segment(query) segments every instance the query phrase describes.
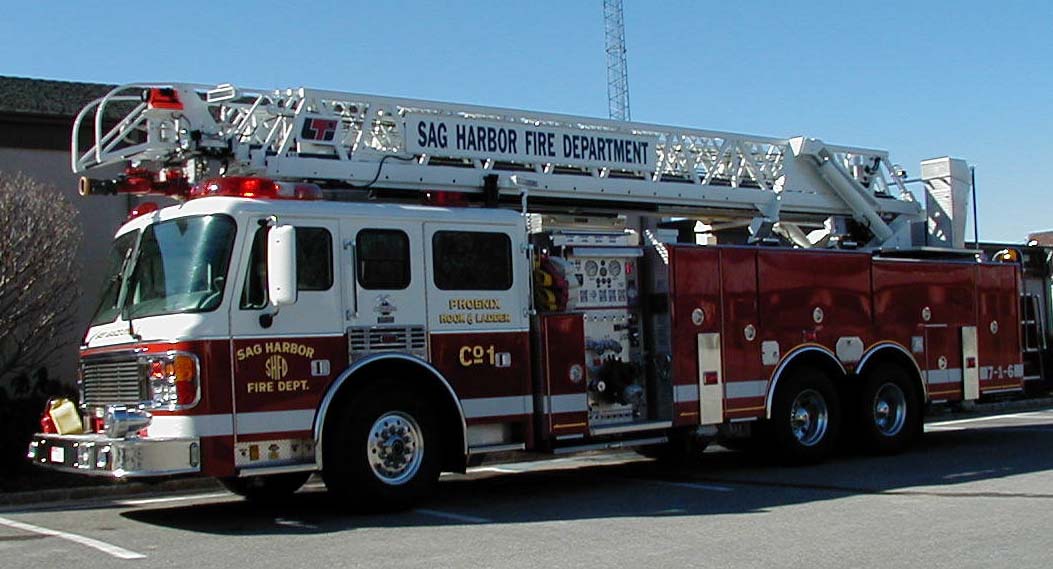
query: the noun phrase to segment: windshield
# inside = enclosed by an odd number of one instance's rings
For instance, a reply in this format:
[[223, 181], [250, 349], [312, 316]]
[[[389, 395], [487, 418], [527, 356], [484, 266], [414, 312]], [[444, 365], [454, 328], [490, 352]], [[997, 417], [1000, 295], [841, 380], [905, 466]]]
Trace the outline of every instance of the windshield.
[[[111, 274], [92, 324], [112, 322], [123, 307], [123, 318], [131, 319], [170, 313], [203, 312], [216, 309], [222, 301], [225, 281], [236, 231], [235, 222], [227, 216], [213, 215], [181, 218], [149, 225], [140, 233], [127, 234], [118, 238], [111, 253]], [[138, 243], [133, 264], [123, 261], [133, 249], [136, 235]]]
[[201, 312], [214, 310], [221, 302], [236, 229], [233, 220], [225, 216], [214, 215], [210, 216], [180, 218], [152, 225], [143, 230], [134, 267], [128, 279], [124, 302], [126, 319], [178, 312]]

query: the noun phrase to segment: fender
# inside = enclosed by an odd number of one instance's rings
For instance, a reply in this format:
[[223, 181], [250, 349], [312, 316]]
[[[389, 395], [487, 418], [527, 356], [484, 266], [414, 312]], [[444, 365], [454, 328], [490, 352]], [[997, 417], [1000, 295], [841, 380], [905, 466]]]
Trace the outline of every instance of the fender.
[[772, 410], [772, 403], [777, 385], [787, 367], [803, 354], [816, 352], [823, 355], [833, 363], [841, 370], [842, 374], [847, 375], [847, 371], [833, 352], [829, 349], [819, 344], [805, 344], [796, 348], [788, 354], [783, 357], [772, 374], [772, 378], [769, 387], [765, 403], [765, 418], [770, 419]]
[[921, 386], [924, 401], [928, 401], [929, 399], [925, 376], [917, 362], [916, 358], [910, 352], [907, 348], [898, 343], [890, 341], [882, 341], [870, 347], [856, 366], [855, 373], [861, 376], [867, 364], [871, 360], [874, 355], [887, 350], [894, 350], [902, 353], [911, 363], [916, 374], [915, 378]]
[[459, 400], [450, 384], [434, 366], [423, 360], [403, 353], [391, 353], [370, 355], [355, 362], [336, 379], [329, 388], [317, 411], [314, 424], [315, 456], [316, 467], [321, 470], [323, 466], [322, 451], [325, 419], [330, 406], [345, 382], [357, 372], [367, 365], [383, 360], [403, 360], [419, 366], [427, 371], [444, 386], [453, 401], [458, 412], [461, 425], [463, 451], [466, 457], [468, 453], [467, 427], [464, 412]]

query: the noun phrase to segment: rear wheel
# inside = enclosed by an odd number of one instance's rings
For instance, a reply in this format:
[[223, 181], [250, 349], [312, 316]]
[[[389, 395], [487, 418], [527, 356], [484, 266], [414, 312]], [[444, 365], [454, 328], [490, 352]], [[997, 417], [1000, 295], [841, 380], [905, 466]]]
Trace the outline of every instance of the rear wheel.
[[220, 478], [220, 482], [232, 493], [242, 496], [251, 501], [262, 502], [277, 500], [290, 496], [303, 486], [310, 476], [310, 472], [299, 472], [261, 476], [237, 477]]
[[333, 418], [326, 431], [323, 478], [329, 490], [368, 510], [390, 511], [402, 509], [429, 495], [434, 489], [440, 470], [441, 443], [433, 414], [419, 401], [405, 394], [393, 391], [376, 391], [363, 394], [343, 409], [341, 415]]
[[774, 449], [784, 461], [791, 463], [807, 463], [820, 461], [830, 455], [834, 449], [840, 429], [841, 419], [840, 403], [830, 378], [823, 371], [813, 368], [798, 368], [777, 387], [772, 409], [772, 416], [769, 425]]
[[900, 366], [890, 363], [880, 363], [864, 375], [858, 410], [860, 438], [866, 450], [879, 453], [894, 453], [903, 450], [920, 434], [922, 423], [921, 401], [916, 384], [906, 370]]

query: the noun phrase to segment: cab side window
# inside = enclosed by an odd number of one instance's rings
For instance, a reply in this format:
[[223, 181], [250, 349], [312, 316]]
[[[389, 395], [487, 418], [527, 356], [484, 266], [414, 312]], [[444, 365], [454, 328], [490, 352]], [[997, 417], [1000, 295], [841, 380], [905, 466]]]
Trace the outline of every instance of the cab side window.
[[268, 297], [266, 255], [268, 227], [260, 227], [253, 236], [244, 286], [239, 307], [245, 309], [262, 309], [268, 304]]
[[[302, 291], [328, 291], [333, 285], [333, 263], [332, 238], [328, 229], [313, 227], [296, 227], [297, 263], [297, 290]], [[244, 288], [241, 296], [240, 309], [262, 309], [269, 303], [266, 264], [268, 227], [261, 227], [256, 231], [251, 245]]]
[[406, 233], [399, 230], [377, 229], [363, 229], [358, 234], [356, 241], [356, 272], [360, 286], [365, 289], [402, 290], [408, 287], [411, 279], [409, 249], [409, 239]]
[[441, 290], [509, 290], [512, 285], [511, 239], [505, 233], [460, 231], [437, 231], [432, 238], [435, 286]]
[[320, 291], [329, 290], [333, 284], [333, 264], [332, 237], [327, 229], [314, 227], [296, 227], [297, 287], [299, 291]]

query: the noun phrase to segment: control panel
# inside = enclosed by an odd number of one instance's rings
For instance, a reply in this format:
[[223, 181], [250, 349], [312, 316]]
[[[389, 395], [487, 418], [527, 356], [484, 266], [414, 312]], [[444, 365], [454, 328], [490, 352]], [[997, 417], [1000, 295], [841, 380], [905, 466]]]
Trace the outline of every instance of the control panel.
[[578, 285], [575, 295], [569, 299], [568, 308], [575, 309], [626, 306], [636, 303], [636, 259], [632, 257], [596, 257], [580, 258], [574, 257], [572, 259], [573, 277]]
[[582, 312], [584, 329], [586, 374], [585, 388], [588, 394], [590, 428], [625, 425], [646, 417], [646, 375], [643, 363], [643, 345], [640, 336], [639, 289], [639, 264], [644, 250], [638, 246], [638, 235], [629, 231], [594, 231], [557, 229], [539, 232], [533, 238], [539, 257], [535, 274], [535, 297], [540, 310]]

